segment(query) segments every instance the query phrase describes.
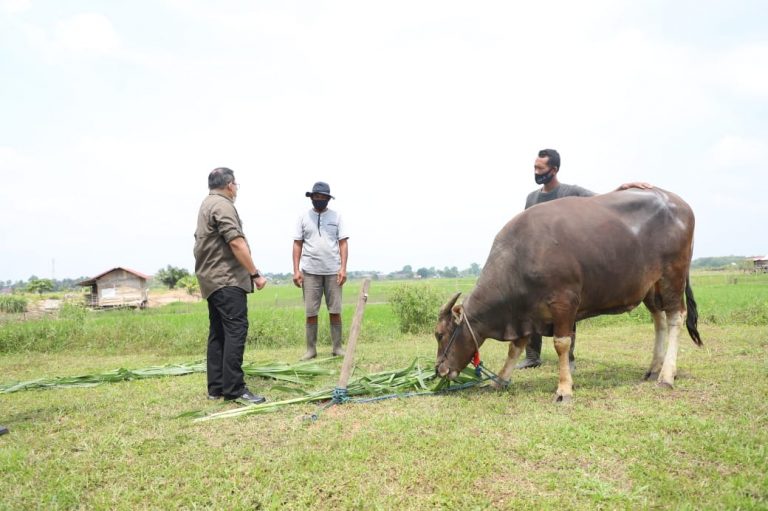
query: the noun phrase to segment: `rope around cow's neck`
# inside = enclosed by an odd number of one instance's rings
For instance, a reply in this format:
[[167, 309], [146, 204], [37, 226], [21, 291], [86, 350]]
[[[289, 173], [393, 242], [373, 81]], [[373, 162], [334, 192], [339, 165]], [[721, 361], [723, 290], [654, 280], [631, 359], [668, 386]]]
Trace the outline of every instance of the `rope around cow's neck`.
[[450, 340], [443, 353], [443, 357], [447, 357], [449, 349], [451, 348], [462, 322], [466, 324], [476, 347], [476, 350], [473, 356], [472, 363], [475, 367], [475, 374], [479, 377], [484, 374], [499, 385], [505, 388], [509, 383], [509, 381], [503, 379], [485, 367], [480, 359], [479, 348], [479, 343], [476, 335], [470, 323], [469, 317], [463, 309], [459, 322], [454, 330]]

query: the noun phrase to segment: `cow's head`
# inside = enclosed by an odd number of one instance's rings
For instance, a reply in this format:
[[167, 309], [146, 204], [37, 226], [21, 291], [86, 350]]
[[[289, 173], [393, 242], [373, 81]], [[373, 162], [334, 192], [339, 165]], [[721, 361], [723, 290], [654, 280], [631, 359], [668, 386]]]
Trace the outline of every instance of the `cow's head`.
[[436, 364], [436, 371], [440, 376], [455, 379], [459, 372], [467, 366], [476, 351], [476, 346], [467, 327], [462, 304], [455, 305], [460, 293], [456, 293], [451, 298], [440, 310], [435, 332], [435, 336], [438, 344]]

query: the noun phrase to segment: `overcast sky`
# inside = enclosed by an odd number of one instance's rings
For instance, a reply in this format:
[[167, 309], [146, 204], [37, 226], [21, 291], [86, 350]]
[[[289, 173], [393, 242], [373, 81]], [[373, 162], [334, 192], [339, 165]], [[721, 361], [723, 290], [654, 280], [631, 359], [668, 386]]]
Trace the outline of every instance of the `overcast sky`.
[[691, 204], [697, 217], [694, 257], [768, 254], [768, 211], [766, 165], [768, 154], [768, 9], [764, 1], [593, 1], [487, 2], [483, 1], [287, 2], [164, 0], [121, 2], [37, 0], [0, 0], [0, 279], [91, 276], [118, 265], [152, 274], [167, 264], [193, 269], [193, 236], [199, 204], [207, 193], [207, 173], [216, 166], [232, 167], [241, 186], [237, 204], [257, 265], [265, 272], [291, 272], [291, 239], [297, 217], [310, 203], [303, 195], [317, 179], [327, 181], [351, 233], [349, 271], [483, 264], [496, 231], [523, 208], [526, 195], [534, 189], [533, 162], [539, 148], [555, 147], [563, 157], [559, 180], [604, 193], [627, 181], [644, 180], [677, 193]]

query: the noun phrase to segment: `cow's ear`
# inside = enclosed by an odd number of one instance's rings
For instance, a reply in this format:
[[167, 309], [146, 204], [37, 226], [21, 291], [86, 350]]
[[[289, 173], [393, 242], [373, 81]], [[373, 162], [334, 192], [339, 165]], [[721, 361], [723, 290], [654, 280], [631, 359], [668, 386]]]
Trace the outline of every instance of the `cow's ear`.
[[463, 304], [460, 304], [453, 306], [451, 310], [454, 323], [458, 326], [460, 324], [463, 318]]

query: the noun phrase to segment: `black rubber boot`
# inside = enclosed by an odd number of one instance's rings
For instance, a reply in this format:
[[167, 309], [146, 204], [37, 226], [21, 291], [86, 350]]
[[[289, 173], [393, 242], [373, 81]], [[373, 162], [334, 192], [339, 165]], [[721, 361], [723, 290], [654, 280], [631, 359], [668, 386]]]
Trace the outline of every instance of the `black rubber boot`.
[[541, 366], [541, 357], [542, 337], [538, 334], [532, 334], [526, 348], [526, 354], [525, 359], [516, 366], [516, 369], [520, 369], [535, 368]]
[[0, 436], [4, 435], [5, 434], [9, 433], [9, 429], [7, 427], [0, 425]]
[[307, 350], [305, 354], [301, 357], [301, 361], [311, 360], [317, 356], [316, 345], [317, 343], [318, 325], [317, 323], [306, 323], [306, 342]]
[[344, 356], [345, 352], [342, 346], [342, 324], [340, 323], [337, 324], [331, 323], [330, 327], [331, 331], [332, 345], [332, 354], [335, 356]]

